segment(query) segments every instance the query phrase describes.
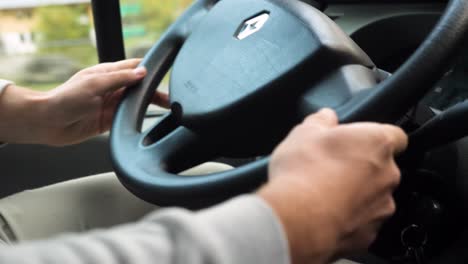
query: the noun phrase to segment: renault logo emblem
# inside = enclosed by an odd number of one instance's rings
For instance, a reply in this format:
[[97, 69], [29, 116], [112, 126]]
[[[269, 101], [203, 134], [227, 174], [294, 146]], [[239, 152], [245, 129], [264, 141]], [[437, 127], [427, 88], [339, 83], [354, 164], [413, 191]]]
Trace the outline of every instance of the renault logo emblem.
[[270, 16], [268, 12], [264, 12], [242, 23], [235, 35], [236, 39], [242, 40], [259, 31], [265, 24], [269, 18]]

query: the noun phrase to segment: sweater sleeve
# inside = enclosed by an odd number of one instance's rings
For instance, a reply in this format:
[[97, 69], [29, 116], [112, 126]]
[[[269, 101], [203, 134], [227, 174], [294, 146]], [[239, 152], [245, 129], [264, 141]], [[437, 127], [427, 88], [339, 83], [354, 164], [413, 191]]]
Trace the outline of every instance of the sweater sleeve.
[[94, 231], [90, 233], [81, 235], [69, 235], [46, 241], [40, 241], [8, 246], [0, 246], [0, 263], [43, 264], [67, 263], [72, 264], [97, 263], [116, 264], [126, 263], [150, 264], [180, 264], [243, 263], [270, 264], [274, 263], [283, 264], [290, 263], [287, 241], [283, 230], [272, 209], [261, 198], [252, 195], [236, 198], [216, 207], [195, 213], [179, 209], [169, 209], [156, 212], [148, 216], [140, 222], [119, 227], [105, 231]]

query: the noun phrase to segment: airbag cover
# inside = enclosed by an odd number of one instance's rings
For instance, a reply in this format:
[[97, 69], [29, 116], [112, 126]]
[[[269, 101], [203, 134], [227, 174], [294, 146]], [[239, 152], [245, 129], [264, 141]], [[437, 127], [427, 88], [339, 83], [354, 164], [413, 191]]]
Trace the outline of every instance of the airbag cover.
[[[238, 109], [235, 105], [248, 103], [248, 98], [258, 92], [266, 92], [282, 76], [287, 74], [314, 54], [320, 46], [312, 31], [296, 17], [282, 8], [268, 1], [260, 0], [255, 1], [247, 0], [228, 0], [219, 2], [188, 39], [177, 58], [173, 69], [170, 88], [172, 102], [177, 102], [181, 108], [184, 121], [189, 123], [215, 119], [224, 112], [230, 112]], [[257, 18], [263, 19], [269, 17], [266, 21], [257, 22], [263, 27], [252, 30], [252, 34], [242, 39], [237, 37], [250, 29], [242, 27], [252, 27], [251, 23]]]

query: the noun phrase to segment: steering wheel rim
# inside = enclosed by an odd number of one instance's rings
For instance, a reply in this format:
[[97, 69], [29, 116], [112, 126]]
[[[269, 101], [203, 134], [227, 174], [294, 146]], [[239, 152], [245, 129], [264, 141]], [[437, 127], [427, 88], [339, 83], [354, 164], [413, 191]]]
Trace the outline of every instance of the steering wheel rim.
[[[217, 0], [201, 0], [195, 2], [177, 22], [173, 24], [147, 55], [141, 64], [148, 69], [148, 77], [135, 87], [127, 90], [118, 109], [111, 133], [111, 149], [113, 164], [121, 182], [134, 194], [147, 201], [161, 205], [174, 205], [195, 208], [210, 205], [241, 193], [249, 192], [267, 180], [268, 157], [256, 161], [231, 171], [193, 177], [185, 177], [174, 174], [198, 163], [217, 156], [216, 145], [223, 144], [218, 140], [210, 141], [212, 134], [201, 135], [196, 123], [190, 128], [186, 128], [194, 123], [189, 117], [183, 126], [179, 126], [182, 113], [180, 104], [173, 101], [172, 113], [147, 132], [140, 132], [145, 110], [156, 87], [173, 64], [189, 37], [211, 12], [212, 8], [219, 5]], [[451, 58], [459, 47], [463, 36], [468, 30], [468, 1], [452, 0], [449, 4], [446, 12], [432, 33], [407, 62], [390, 78], [378, 84], [377, 75], [375, 88], [358, 92], [345, 102], [333, 107], [337, 110], [342, 123], [362, 121], [394, 122], [416, 103], [443, 74]], [[304, 8], [304, 4], [297, 1], [264, 0], [293, 14], [307, 24], [311, 12], [320, 12]], [[354, 42], [344, 39], [351, 47], [342, 66], [355, 63], [369, 67], [374, 66], [364, 54], [350, 54], [364, 52], [353, 46]], [[299, 112], [303, 116], [313, 112], [323, 104], [317, 106], [315, 98], [323, 98], [312, 92], [313, 102], [303, 100]], [[334, 24], [328, 24], [331, 20], [321, 26], [329, 26], [336, 30]], [[227, 3], [232, 1], [226, 0], [220, 2]], [[147, 143], [149, 137], [152, 141]], [[326, 83], [325, 87], [331, 86]]]

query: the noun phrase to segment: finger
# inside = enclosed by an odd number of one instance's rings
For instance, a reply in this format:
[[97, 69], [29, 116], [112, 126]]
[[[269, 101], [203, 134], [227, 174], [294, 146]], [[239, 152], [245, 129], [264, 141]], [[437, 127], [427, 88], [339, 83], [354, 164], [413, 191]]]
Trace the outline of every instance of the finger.
[[390, 166], [388, 170], [389, 176], [389, 181], [390, 179], [389, 185], [390, 189], [392, 192], [396, 190], [401, 183], [402, 172], [401, 171], [394, 159], [392, 159], [391, 162]]
[[366, 252], [371, 244], [376, 240], [378, 232], [383, 224], [384, 222], [378, 220], [374, 221], [371, 221], [360, 226], [352, 233], [345, 237], [340, 246], [340, 253], [343, 257], [351, 255], [354, 255]]
[[324, 108], [318, 112], [309, 116], [304, 120], [303, 124], [306, 125], [312, 125], [316, 126], [317, 125], [323, 127], [329, 128], [334, 127], [338, 125], [338, 119], [337, 115], [334, 110], [326, 108]]
[[100, 125], [100, 134], [105, 132], [109, 130], [111, 127], [116, 110], [116, 109], [125, 90], [125, 89], [122, 88], [113, 93], [109, 93], [108, 95], [104, 97], [104, 100], [102, 110]]
[[393, 191], [381, 191], [380, 195], [376, 196], [373, 201], [371, 205], [368, 206], [368, 210], [373, 214], [373, 219], [376, 221], [385, 221], [390, 218], [395, 214], [397, 207], [396, 208], [396, 203], [393, 197]]
[[406, 133], [400, 128], [392, 125], [382, 125], [381, 127], [387, 138], [390, 142], [390, 146], [394, 148], [392, 150], [394, 154], [398, 154], [406, 150], [406, 149], [408, 145], [408, 137]]
[[372, 139], [375, 144], [379, 144], [385, 147], [385, 155], [394, 155], [403, 152], [407, 148], [408, 142], [408, 137], [404, 131], [400, 128], [396, 126], [384, 124], [375, 123], [371, 122], [359, 122], [350, 124], [342, 125], [342, 127], [347, 129], [354, 130], [354, 134], [361, 136], [361, 140], [368, 141]]
[[170, 107], [170, 103], [169, 96], [168, 94], [157, 91], [156, 91], [153, 97], [152, 102], [152, 103], [164, 108], [169, 109]]
[[104, 72], [104, 73], [118, 71], [128, 69], [133, 69], [135, 68], [141, 63], [142, 59], [137, 58], [139, 59], [130, 59], [116, 62], [112, 63], [107, 63], [101, 64], [97, 66], [99, 71]]
[[120, 70], [116, 72], [112, 72], [104, 74], [98, 74], [89, 79], [89, 85], [94, 89], [95, 89], [98, 95], [103, 95], [109, 92], [113, 92], [123, 87], [128, 87], [133, 85], [137, 83], [143, 79], [146, 75], [147, 71], [144, 67], [139, 67], [135, 69]]
[[86, 73], [105, 73], [118, 71], [128, 69], [133, 69], [135, 68], [141, 63], [142, 59], [138, 58], [136, 59], [129, 59], [116, 62], [108, 63], [102, 63], [88, 69]]

